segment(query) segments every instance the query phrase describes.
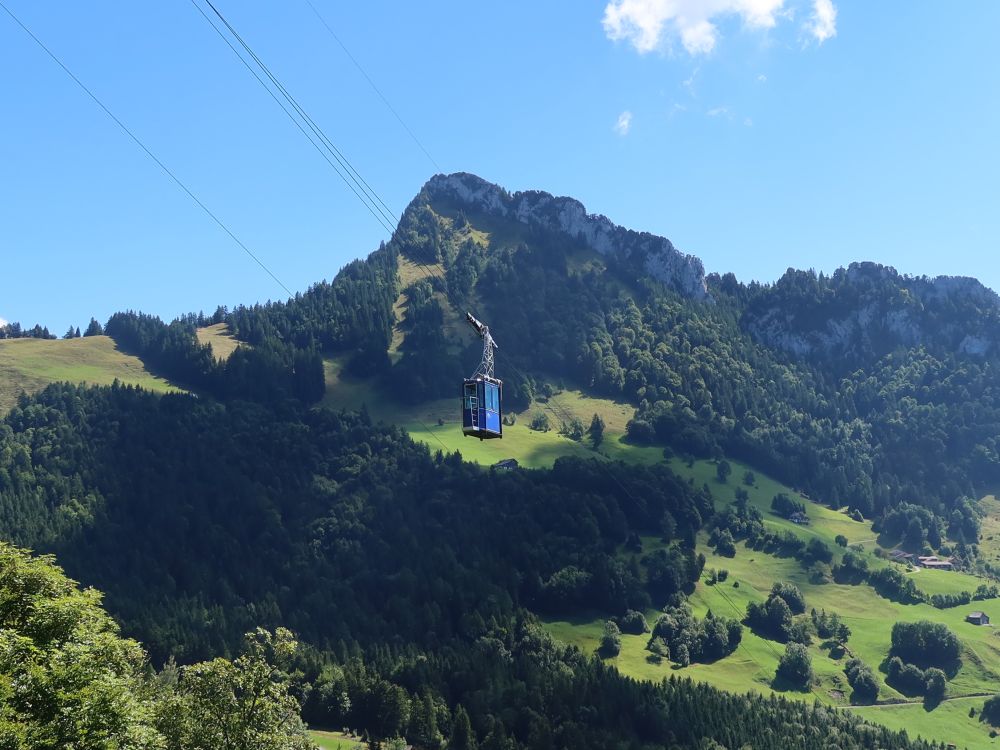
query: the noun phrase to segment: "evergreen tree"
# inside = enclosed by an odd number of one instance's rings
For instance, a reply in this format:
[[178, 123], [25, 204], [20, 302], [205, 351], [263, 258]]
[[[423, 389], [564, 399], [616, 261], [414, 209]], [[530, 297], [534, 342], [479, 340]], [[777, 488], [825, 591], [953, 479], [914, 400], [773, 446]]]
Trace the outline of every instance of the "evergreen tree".
[[410, 724], [406, 735], [410, 742], [423, 750], [437, 750], [443, 744], [443, 737], [439, 729], [437, 719], [437, 710], [432, 696], [429, 691], [425, 691], [419, 700], [415, 700], [412, 706]]
[[448, 744], [448, 750], [477, 750], [478, 747], [475, 735], [472, 729], [468, 714], [462, 705], [459, 705], [454, 716], [452, 730]]
[[595, 413], [592, 418], [590, 426], [588, 430], [595, 450], [599, 448], [602, 443], [604, 438], [605, 424], [604, 420], [599, 414]]

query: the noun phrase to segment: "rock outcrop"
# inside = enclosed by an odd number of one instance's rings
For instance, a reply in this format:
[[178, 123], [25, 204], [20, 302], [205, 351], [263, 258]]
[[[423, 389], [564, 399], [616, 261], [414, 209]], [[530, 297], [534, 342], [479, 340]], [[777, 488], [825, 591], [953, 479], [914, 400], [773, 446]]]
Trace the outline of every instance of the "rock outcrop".
[[603, 215], [588, 214], [580, 201], [565, 197], [556, 197], [542, 191], [527, 191], [511, 194], [499, 186], [467, 173], [434, 176], [423, 188], [432, 203], [440, 201], [515, 221], [533, 228], [566, 234], [582, 242], [601, 255], [626, 260], [687, 298], [710, 301], [705, 279], [704, 267], [698, 258], [678, 251], [669, 240], [649, 233], [632, 231], [614, 224]]
[[852, 264], [825, 280], [799, 272], [790, 271], [769, 290], [769, 294], [744, 315], [744, 325], [757, 340], [769, 346], [800, 356], [838, 357], [853, 362], [883, 355], [895, 349], [927, 346], [937, 351], [982, 356], [1000, 347], [1000, 297], [975, 279], [964, 277], [913, 277], [899, 274], [894, 268], [870, 262]]

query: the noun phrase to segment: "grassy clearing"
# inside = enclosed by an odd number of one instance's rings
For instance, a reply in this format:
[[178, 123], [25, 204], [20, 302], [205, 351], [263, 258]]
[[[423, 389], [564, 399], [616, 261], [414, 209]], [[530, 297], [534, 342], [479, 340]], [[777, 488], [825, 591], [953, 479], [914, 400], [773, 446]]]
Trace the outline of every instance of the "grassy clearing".
[[[858, 715], [896, 730], [905, 730], [912, 736], [918, 734], [939, 738], [960, 748], [991, 748], [1000, 746], [1000, 738], [989, 738], [989, 728], [978, 721], [978, 713], [983, 704], [984, 698], [960, 698], [946, 701], [929, 714], [921, 704], [903, 704], [860, 707], [855, 710]], [[928, 718], [937, 726], [936, 733], [930, 736], [917, 728], [927, 724]], [[974, 708], [977, 716], [971, 719], [968, 715], [970, 708]]]
[[[465, 437], [461, 431], [459, 397], [430, 401], [415, 405], [401, 405], [390, 400], [379, 391], [370, 380], [353, 378], [343, 373], [344, 357], [337, 357], [325, 361], [327, 389], [322, 404], [325, 408], [355, 410], [365, 407], [374, 420], [401, 426], [415, 440], [425, 443], [433, 450], [459, 451], [465, 459], [489, 466], [504, 458], [516, 458], [521, 465], [531, 468], [548, 467], [560, 456], [573, 455], [588, 457], [601, 456], [636, 462], [651, 463], [663, 460], [661, 449], [628, 445], [622, 442], [626, 423], [632, 416], [632, 407], [606, 399], [592, 398], [578, 391], [565, 391], [546, 405], [539, 403], [516, 415], [516, 424], [504, 427], [504, 439], [482, 441]], [[606, 422], [605, 440], [599, 452], [593, 450], [589, 441], [575, 442], [561, 435], [554, 429], [547, 432], [533, 431], [527, 426], [533, 414], [546, 407], [575, 416], [588, 425], [594, 413], [600, 413]], [[556, 418], [547, 411], [553, 424]]]
[[[395, 321], [393, 333], [388, 350], [390, 361], [395, 364], [402, 356], [402, 347], [406, 333], [405, 320], [408, 300], [404, 290], [416, 281], [429, 280], [432, 275], [444, 276], [444, 268], [440, 263], [432, 264], [418, 264], [412, 260], [401, 255], [398, 260], [398, 274], [400, 285], [400, 292], [393, 306]], [[440, 306], [443, 313], [442, 327], [446, 339], [454, 344], [448, 347], [455, 353], [460, 351], [472, 341], [476, 335], [464, 320], [464, 312], [456, 310], [450, 303], [445, 294], [436, 291], [434, 295]]]
[[334, 732], [315, 730], [309, 730], [309, 738], [322, 750], [353, 750], [363, 747], [363, 743], [358, 738], [350, 736], [340, 732]]
[[242, 344], [232, 336], [226, 323], [220, 323], [197, 329], [196, 333], [198, 341], [201, 345], [209, 344], [212, 348], [214, 357], [220, 361], [227, 361], [229, 356]]
[[[678, 475], [691, 479], [697, 486], [708, 485], [716, 500], [716, 507], [721, 508], [735, 500], [735, 489], [740, 486], [748, 492], [750, 503], [758, 508], [764, 516], [766, 526], [773, 531], [789, 531], [807, 541], [814, 536], [834, 547], [836, 535], [844, 535], [850, 544], [861, 544], [867, 549], [874, 549], [876, 536], [869, 524], [852, 520], [845, 512], [834, 510], [817, 503], [759, 472], [755, 472], [755, 483], [751, 487], [742, 483], [743, 474], [751, 468], [739, 461], [730, 461], [732, 472], [727, 483], [719, 483], [716, 474], [716, 464], [711, 461], [695, 461], [691, 466], [678, 459], [671, 459], [670, 466]], [[801, 526], [774, 514], [770, 507], [773, 497], [780, 492], [786, 493], [793, 499], [804, 503], [810, 522], [809, 526]]]
[[988, 562], [1000, 568], [1000, 500], [996, 495], [990, 494], [981, 499], [979, 505], [985, 514], [982, 520], [981, 529], [980, 554]]
[[85, 383], [95, 385], [110, 385], [116, 380], [158, 392], [167, 392], [180, 390], [165, 380], [150, 373], [140, 359], [120, 351], [108, 336], [94, 336], [67, 340], [15, 339], [0, 340], [0, 414], [6, 413], [15, 403], [20, 392], [34, 393], [55, 382]]
[[[799, 698], [857, 711], [866, 718], [917, 734], [971, 748], [992, 746], [987, 727], [968, 715], [970, 706], [981, 707], [985, 695], [1000, 690], [1000, 628], [974, 626], [963, 621], [972, 609], [982, 609], [995, 621], [1000, 612], [1000, 599], [940, 611], [926, 604], [904, 605], [881, 598], [868, 585], [813, 584], [799, 561], [752, 550], [740, 543], [735, 558], [720, 557], [707, 547], [705, 533], [699, 537], [699, 550], [707, 556], [707, 568], [728, 569], [728, 581], [712, 586], [700, 581], [689, 601], [697, 617], [709, 611], [728, 618], [743, 619], [748, 602], [765, 600], [774, 581], [791, 581], [803, 591], [808, 608], [838, 612], [851, 629], [850, 651], [877, 670], [888, 655], [892, 625], [899, 621], [927, 620], [943, 623], [963, 640], [962, 666], [948, 685], [948, 699], [933, 710], [883, 684], [879, 707], [852, 707], [843, 667], [845, 658], [833, 659], [829, 650], [817, 641], [810, 648], [817, 679], [809, 693], [785, 692], [786, 697]], [[676, 672], [736, 693], [751, 690], [767, 694], [775, 692], [771, 682], [785, 645], [764, 639], [745, 629], [742, 643], [735, 653], [713, 664], [696, 664], [682, 670], [669, 662], [653, 663], [644, 649], [649, 636], [622, 636], [622, 652], [613, 662], [624, 673], [639, 679], [659, 680]], [[888, 565], [871, 554], [876, 538], [869, 524], [851, 520], [844, 513], [806, 502], [810, 526], [799, 526], [770, 514], [770, 498], [780, 490], [795, 496], [790, 489], [758, 473], [755, 487], [747, 487], [752, 502], [762, 510], [769, 526], [805, 537], [816, 536], [833, 545], [833, 538], [839, 533], [868, 550], [871, 564]], [[598, 646], [605, 617], [596, 613], [575, 619], [545, 621], [545, 627], [555, 637], [592, 654]], [[691, 467], [674, 460], [673, 469], [712, 490], [718, 508], [733, 500], [734, 478], [741, 478], [745, 467], [737, 463], [728, 484], [718, 482], [711, 462], [695, 462]], [[919, 587], [928, 593], [952, 593], [973, 589], [981, 580], [966, 574], [922, 570], [914, 573]], [[645, 538], [643, 547], [648, 551], [661, 544], [656, 538]], [[656, 611], [646, 616], [655, 619]]]

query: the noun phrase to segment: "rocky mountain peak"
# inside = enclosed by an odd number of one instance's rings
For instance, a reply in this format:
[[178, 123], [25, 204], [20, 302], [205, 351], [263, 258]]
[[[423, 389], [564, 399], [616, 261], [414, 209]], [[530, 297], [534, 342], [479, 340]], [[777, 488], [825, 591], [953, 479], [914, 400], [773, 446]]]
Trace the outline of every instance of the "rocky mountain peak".
[[603, 215], [589, 214], [579, 201], [566, 197], [557, 197], [543, 191], [524, 191], [511, 194], [499, 186], [467, 172], [435, 176], [424, 186], [424, 192], [432, 202], [441, 201], [497, 216], [535, 228], [567, 234], [581, 241], [601, 255], [626, 259], [641, 268], [653, 278], [669, 286], [687, 298], [710, 301], [705, 279], [704, 267], [698, 258], [678, 251], [668, 239], [648, 233], [629, 230], [615, 224]]

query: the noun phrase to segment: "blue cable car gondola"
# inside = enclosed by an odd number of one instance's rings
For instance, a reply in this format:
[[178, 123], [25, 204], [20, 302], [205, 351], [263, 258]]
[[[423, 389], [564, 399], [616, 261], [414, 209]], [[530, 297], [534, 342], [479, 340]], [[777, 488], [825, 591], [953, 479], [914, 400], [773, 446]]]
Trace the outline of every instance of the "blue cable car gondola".
[[494, 377], [494, 349], [498, 347], [489, 332], [489, 328], [467, 312], [467, 319], [483, 340], [483, 358], [479, 367], [472, 377], [464, 380], [462, 398], [463, 434], [483, 439], [502, 438], [502, 381]]

